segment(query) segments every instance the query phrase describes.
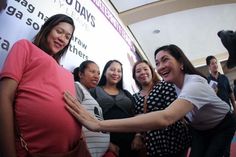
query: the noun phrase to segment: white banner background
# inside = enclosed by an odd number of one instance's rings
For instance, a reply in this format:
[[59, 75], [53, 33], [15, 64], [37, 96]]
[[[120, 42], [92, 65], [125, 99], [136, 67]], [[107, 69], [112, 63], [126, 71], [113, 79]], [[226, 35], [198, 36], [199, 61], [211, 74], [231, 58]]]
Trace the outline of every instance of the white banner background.
[[[71, 71], [76, 67], [80, 65], [81, 62], [88, 59], [95, 61], [99, 66], [102, 73], [102, 71], [104, 66], [107, 61], [112, 59], [116, 59], [122, 62], [124, 71], [124, 82], [125, 88], [132, 92], [137, 90], [133, 79], [132, 78], [132, 65], [137, 59], [132, 46], [127, 38], [121, 28], [119, 28], [120, 32], [109, 22], [115, 19], [106, 8], [101, 0], [92, 0], [94, 1], [86, 0], [8, 0], [7, 8], [0, 13], [0, 70], [10, 49], [15, 42], [20, 39], [25, 38], [32, 40], [35, 35], [39, 30], [41, 26], [47, 18], [57, 13], [63, 13], [68, 15], [73, 18], [76, 26], [76, 28], [72, 42], [67, 53], [62, 59], [61, 64], [66, 68]], [[112, 16], [114, 18], [108, 18]]]

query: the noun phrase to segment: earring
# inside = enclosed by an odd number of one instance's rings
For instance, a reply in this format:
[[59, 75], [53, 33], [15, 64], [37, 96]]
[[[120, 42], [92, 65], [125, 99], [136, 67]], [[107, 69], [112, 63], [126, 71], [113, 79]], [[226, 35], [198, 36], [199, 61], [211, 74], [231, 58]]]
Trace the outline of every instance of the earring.
[[184, 69], [182, 65], [180, 68], [183, 72]]

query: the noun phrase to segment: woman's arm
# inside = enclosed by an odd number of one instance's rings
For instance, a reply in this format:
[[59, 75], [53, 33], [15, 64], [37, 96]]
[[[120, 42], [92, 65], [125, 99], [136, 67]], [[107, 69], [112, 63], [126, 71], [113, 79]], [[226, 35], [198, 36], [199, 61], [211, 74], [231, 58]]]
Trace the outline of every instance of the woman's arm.
[[14, 129], [13, 102], [14, 102], [15, 94], [17, 86], [17, 82], [11, 79], [7, 78], [3, 78], [0, 82], [0, 149], [2, 154], [4, 154], [4, 157], [14, 157], [16, 156], [15, 139]]
[[99, 121], [87, 112], [79, 103], [76, 99], [67, 92], [66, 91], [64, 97], [67, 103], [66, 107], [84, 126], [93, 131], [97, 131], [118, 132], [140, 132], [157, 129], [167, 127], [167, 126], [172, 124], [178, 120], [184, 117], [187, 113], [193, 109], [193, 105], [188, 101], [181, 99], [177, 99], [168, 107], [165, 110], [152, 112], [134, 117], [116, 120], [109, 120]]

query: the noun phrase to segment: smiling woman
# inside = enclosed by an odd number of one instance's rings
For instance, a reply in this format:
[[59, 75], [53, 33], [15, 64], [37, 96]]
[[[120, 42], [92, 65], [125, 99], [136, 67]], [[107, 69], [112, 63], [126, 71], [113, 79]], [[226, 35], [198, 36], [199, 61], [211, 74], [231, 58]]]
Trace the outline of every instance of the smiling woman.
[[[73, 73], [75, 82], [76, 92], [76, 96], [79, 101], [86, 109], [88, 111], [94, 116], [98, 118], [99, 120], [103, 120], [103, 115], [102, 110], [97, 101], [93, 98], [89, 92], [89, 89], [94, 88], [97, 86], [99, 80], [100, 74], [99, 68], [97, 64], [94, 62], [90, 60], [86, 60], [81, 63], [79, 67], [75, 68]], [[102, 157], [108, 150], [110, 139], [110, 135], [109, 133], [97, 132], [93, 132], [84, 127], [83, 128], [83, 136], [85, 139], [87, 143], [88, 149], [92, 157]], [[115, 157], [115, 155], [111, 156], [109, 157]], [[113, 151], [110, 149], [111, 154]]]
[[73, 27], [69, 24], [65, 22], [60, 22], [57, 26], [56, 25], [48, 35], [47, 42], [46, 40], [47, 44], [46, 46], [49, 51], [50, 51], [50, 55], [54, 56], [55, 55], [60, 51], [68, 44], [71, 37], [71, 32], [73, 32]]
[[[132, 97], [132, 96], [127, 90], [123, 89], [123, 68], [121, 63], [117, 60], [109, 60], [105, 65], [103, 70], [102, 75], [97, 87], [91, 91], [92, 96], [95, 98], [101, 107], [103, 112], [104, 119], [119, 119], [123, 118], [132, 117], [134, 114], [134, 103]], [[134, 137], [134, 133], [131, 132], [127, 133], [117, 133], [111, 132], [111, 137], [110, 139], [111, 145], [117, 148], [116, 154], [120, 157], [137, 157], [137, 156], [134, 151], [131, 150], [131, 142], [133, 141]]]
[[159, 48], [155, 51], [155, 58], [158, 72], [165, 81], [174, 84], [177, 95], [177, 99], [172, 102], [169, 106], [162, 110], [156, 111], [130, 118], [111, 120], [99, 121], [93, 117], [82, 108], [78, 101], [70, 101], [74, 99], [67, 91], [64, 97], [67, 103], [67, 107], [79, 121], [89, 129], [97, 131], [125, 132], [138, 131], [136, 132], [148, 131], [156, 129], [166, 128], [182, 118], [186, 115], [191, 126], [193, 138], [191, 148], [190, 157], [198, 157], [202, 156], [217, 157], [222, 157], [227, 149], [230, 145], [236, 129], [236, 118], [235, 113], [231, 113], [228, 105], [216, 95], [215, 91], [211, 88], [206, 79], [196, 70], [180, 48], [175, 45], [166, 45]]
[[[75, 28], [74, 24], [71, 18], [67, 16], [66, 15], [67, 18], [64, 17], [63, 14], [58, 14], [54, 16], [58, 18], [55, 19], [49, 18], [41, 28], [38, 34], [36, 35], [34, 40], [33, 43], [41, 49], [43, 50], [50, 55], [52, 55], [54, 59], [58, 62], [59, 62], [60, 58], [61, 58], [68, 48]], [[54, 51], [56, 52], [54, 54], [50, 54]]]
[[[63, 154], [77, 153], [77, 146], [81, 143], [80, 137], [81, 129], [81, 125], [75, 121], [73, 117], [68, 113], [64, 107], [64, 102], [62, 96], [63, 91], [67, 89], [75, 96], [75, 88], [73, 78], [71, 73], [59, 65], [59, 61], [61, 57], [66, 51], [69, 45], [74, 29], [74, 23], [72, 19], [66, 15], [62, 14], [58, 14], [49, 18], [41, 28], [39, 32], [35, 37], [33, 43], [24, 39], [20, 40], [15, 43], [10, 51], [0, 74], [0, 154], [4, 154], [4, 157], [20, 157], [33, 156], [37, 154], [41, 156], [46, 153], [50, 156], [56, 154], [58, 157]], [[79, 154], [74, 154], [75, 157]]]

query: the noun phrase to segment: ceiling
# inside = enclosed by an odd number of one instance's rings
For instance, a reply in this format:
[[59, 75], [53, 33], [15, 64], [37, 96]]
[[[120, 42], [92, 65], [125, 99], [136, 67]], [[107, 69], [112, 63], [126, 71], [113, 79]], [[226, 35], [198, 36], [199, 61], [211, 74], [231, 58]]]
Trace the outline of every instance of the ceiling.
[[139, 53], [147, 57], [154, 67], [154, 52], [158, 47], [169, 44], [175, 44], [180, 47], [195, 66], [200, 66], [205, 65], [205, 58], [209, 55], [215, 55], [220, 60], [227, 60], [228, 55], [220, 40], [217, 35], [217, 32], [221, 30], [235, 30], [236, 26], [236, 0], [109, 0], [108, 2], [113, 6], [122, 22], [129, 29], [135, 40]]

